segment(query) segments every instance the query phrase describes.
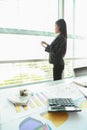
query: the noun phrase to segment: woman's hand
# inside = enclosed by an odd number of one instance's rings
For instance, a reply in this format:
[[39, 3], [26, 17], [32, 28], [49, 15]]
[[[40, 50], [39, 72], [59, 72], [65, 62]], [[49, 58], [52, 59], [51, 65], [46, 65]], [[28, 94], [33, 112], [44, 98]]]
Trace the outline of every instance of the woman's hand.
[[41, 44], [45, 49], [48, 45], [46, 42], [42, 41]]

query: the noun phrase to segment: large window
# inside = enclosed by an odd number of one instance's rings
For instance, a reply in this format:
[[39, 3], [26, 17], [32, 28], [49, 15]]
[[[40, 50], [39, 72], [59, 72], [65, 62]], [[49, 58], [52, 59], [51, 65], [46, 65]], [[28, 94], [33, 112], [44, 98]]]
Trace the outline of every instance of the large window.
[[64, 17], [67, 23], [68, 33], [69, 34], [68, 37], [72, 40], [68, 40], [68, 46], [66, 58], [70, 58], [70, 60], [68, 60], [69, 64], [71, 64], [71, 65], [68, 69], [67, 67], [67, 72], [68, 70], [69, 69], [73, 76], [73, 68], [78, 67], [87, 66], [87, 50], [86, 52], [87, 44], [87, 38], [86, 40], [87, 34], [86, 27], [87, 25], [87, 21], [85, 17], [86, 7], [86, 3], [81, 0], [64, 0]]
[[[83, 39], [82, 40], [78, 39], [75, 41], [75, 57], [80, 57], [87, 58], [87, 49], [86, 51], [87, 45], [87, 21], [85, 13], [86, 13], [86, 10], [87, 6], [86, 8], [86, 3], [81, 0], [76, 0], [75, 3], [75, 8], [76, 6], [75, 10], [76, 14], [75, 12], [75, 34], [76, 34], [80, 35]], [[78, 48], [80, 52], [79, 54], [78, 52]]]
[[75, 41], [74, 45], [75, 43], [74, 48], [74, 56], [75, 58], [79, 58], [80, 59], [78, 62], [78, 60], [74, 62], [74, 67], [85, 66], [87, 66], [87, 22], [86, 15], [85, 13], [87, 12], [86, 1], [78, 0], [76, 0], [75, 3], [75, 35], [78, 35], [82, 38], [75, 39]]
[[71, 77], [73, 76], [73, 69], [74, 67], [85, 66], [87, 65], [87, 53], [86, 49], [87, 47], [86, 42], [87, 42], [86, 38], [87, 34], [86, 27], [87, 21], [84, 14], [85, 14], [86, 10], [86, 3], [81, 0], [1, 0], [0, 3], [0, 87], [4, 86], [19, 85], [33, 83], [43, 81], [52, 80], [52, 67], [53, 66], [48, 63], [48, 55], [43, 49], [39, 43], [43, 40], [50, 44], [52, 40], [53, 40], [55, 35], [54, 32], [54, 26], [55, 22], [60, 16], [66, 20], [67, 24], [68, 33], [67, 48], [67, 53], [65, 59], [65, 63], [64, 78]]
[[3, 0], [5, 1], [0, 1], [0, 48], [0, 69], [1, 75], [0, 82], [0, 86], [18, 85], [23, 84], [50, 80], [52, 79], [52, 66], [48, 64], [47, 58], [48, 60], [48, 54], [43, 51], [45, 50], [41, 47], [40, 42], [43, 40], [50, 44], [51, 42], [54, 38], [54, 26], [55, 22], [58, 18], [58, 0]]
[[42, 59], [46, 59], [48, 58], [48, 54], [44, 52], [44, 50], [41, 45], [42, 44], [40, 44], [42, 40], [44, 40], [48, 42], [48, 43], [52, 43], [51, 42], [53, 39], [53, 37], [38, 36], [22, 35], [18, 35], [4, 34], [0, 34], [0, 59], [1, 61], [12, 60], [29, 60]]
[[75, 34], [77, 34], [84, 37], [87, 37], [87, 21], [86, 14], [87, 10], [86, 1], [78, 0], [76, 0], [75, 3]]
[[6, 0], [2, 1], [2, 0], [0, 2], [0, 27], [23, 29], [29, 30], [48, 31], [53, 31], [53, 25], [55, 21], [58, 17], [58, 0]]
[[[3, 0], [5, 1], [0, 1], [0, 27], [1, 27], [0, 31], [4, 32], [2, 33], [4, 34], [0, 34], [0, 60], [15, 60], [34, 59], [47, 59], [48, 56], [44, 53], [43, 49], [40, 44], [41, 41], [44, 40], [48, 42], [49, 43], [52, 41], [54, 33], [53, 35], [52, 32], [54, 32], [54, 24], [55, 22], [58, 18], [58, 0], [17, 0]], [[21, 33], [24, 35], [18, 35], [12, 34], [11, 36], [11, 33]], [[6, 31], [8, 34], [9, 35], [5, 35]], [[9, 33], [10, 31], [10, 35]]]

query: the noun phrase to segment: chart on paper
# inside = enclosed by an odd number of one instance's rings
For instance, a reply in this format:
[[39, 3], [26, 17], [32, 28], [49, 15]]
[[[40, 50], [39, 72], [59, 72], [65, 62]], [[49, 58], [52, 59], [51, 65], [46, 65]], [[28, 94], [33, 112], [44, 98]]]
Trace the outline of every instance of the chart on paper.
[[42, 92], [38, 93], [35, 93], [31, 98], [27, 106], [22, 106], [14, 105], [16, 112], [22, 112], [21, 108], [23, 108], [25, 111], [31, 109], [35, 109], [37, 107], [42, 107], [42, 106], [47, 104], [47, 100], [48, 98], [46, 94]]

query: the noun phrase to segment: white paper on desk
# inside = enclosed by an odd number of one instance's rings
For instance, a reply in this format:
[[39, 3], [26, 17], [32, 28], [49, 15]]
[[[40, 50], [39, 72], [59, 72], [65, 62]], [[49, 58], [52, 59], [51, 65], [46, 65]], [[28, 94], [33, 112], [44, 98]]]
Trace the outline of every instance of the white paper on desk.
[[24, 96], [19, 96], [13, 95], [8, 97], [8, 100], [14, 104], [23, 105], [27, 105], [32, 95], [32, 94], [27, 95], [29, 96], [22, 97]]
[[76, 84], [79, 89], [84, 95], [86, 98], [87, 96], [87, 87], [84, 86], [87, 86], [87, 83], [85, 82], [83, 82], [79, 80], [75, 81], [72, 83]]
[[79, 90], [83, 93], [86, 98], [87, 96], [87, 88], [85, 88], [78, 86]]
[[84, 96], [78, 88], [78, 85], [77, 85], [73, 83], [68, 83], [70, 84], [65, 84], [57, 85], [50, 87], [47, 89], [46, 88], [46, 93], [48, 93], [50, 99], [51, 98], [71, 98], [75, 100], [76, 99], [78, 99], [84, 97]]

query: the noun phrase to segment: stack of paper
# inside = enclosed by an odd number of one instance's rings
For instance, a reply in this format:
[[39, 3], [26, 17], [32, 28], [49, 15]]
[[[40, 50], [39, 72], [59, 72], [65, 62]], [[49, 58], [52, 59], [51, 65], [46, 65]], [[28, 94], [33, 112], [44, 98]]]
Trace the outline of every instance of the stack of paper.
[[24, 97], [20, 96], [16, 96], [16, 95], [8, 97], [8, 100], [14, 104], [21, 105], [27, 105], [27, 104], [29, 101], [32, 95], [32, 94], [29, 95]]

